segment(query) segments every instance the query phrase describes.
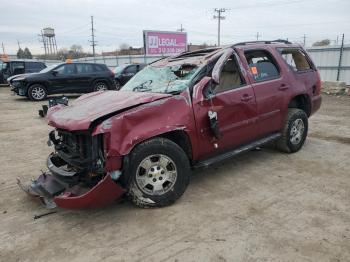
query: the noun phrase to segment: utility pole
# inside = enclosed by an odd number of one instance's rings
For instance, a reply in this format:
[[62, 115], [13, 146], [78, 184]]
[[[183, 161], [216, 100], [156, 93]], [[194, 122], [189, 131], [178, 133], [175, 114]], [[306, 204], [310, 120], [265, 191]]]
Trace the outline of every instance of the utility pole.
[[176, 30], [180, 32], [181, 32], [185, 31], [185, 27], [184, 29], [181, 23], [180, 29]]
[[18, 48], [19, 49], [21, 49], [19, 40], [17, 40]]
[[342, 35], [342, 40], [340, 49], [339, 60], [337, 71], [337, 76], [336, 80], [339, 81], [341, 68], [342, 60], [344, 45], [344, 32]]
[[3, 55], [5, 55], [5, 49], [3, 41], [2, 43], [2, 47]]
[[302, 38], [303, 38], [303, 45], [305, 48], [306, 44], [306, 38], [307, 38], [305, 34], [304, 34]]
[[94, 30], [95, 32], [94, 25], [93, 16], [91, 16], [91, 39], [93, 39], [89, 42], [91, 42], [91, 45], [93, 49], [93, 54], [94, 62], [96, 62], [95, 57], [95, 47], [97, 44], [96, 45]]
[[220, 46], [220, 24], [221, 20], [224, 20], [225, 18], [225, 16], [220, 15], [225, 12], [228, 9], [222, 8], [215, 8], [214, 12], [215, 11], [218, 15], [214, 15], [213, 17], [214, 19], [218, 19], [218, 46]]
[[260, 36], [262, 35], [258, 32], [257, 31], [256, 38], [257, 42], [258, 41]]

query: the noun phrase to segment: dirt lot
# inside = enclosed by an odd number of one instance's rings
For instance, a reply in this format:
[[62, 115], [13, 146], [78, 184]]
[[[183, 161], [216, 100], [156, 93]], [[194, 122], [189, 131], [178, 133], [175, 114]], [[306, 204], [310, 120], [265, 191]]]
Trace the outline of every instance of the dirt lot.
[[335, 97], [325, 96], [321, 111], [311, 118], [309, 136], [303, 149], [299, 153], [288, 155], [265, 149], [248, 153], [218, 167], [196, 172], [186, 193], [175, 205], [160, 209], [138, 209], [128, 202], [117, 203], [101, 210], [80, 211], [60, 210], [55, 214], [35, 220], [33, 216], [46, 211], [43, 207], [29, 199], [16, 185], [16, 176], [27, 180], [36, 177], [45, 166], [46, 155], [51, 151], [46, 144], [49, 127], [36, 115], [41, 103], [34, 103], [18, 97], [11, 96], [8, 88], [0, 88], [0, 222], [0, 261], [7, 261], [202, 261], [350, 261], [350, 97]]

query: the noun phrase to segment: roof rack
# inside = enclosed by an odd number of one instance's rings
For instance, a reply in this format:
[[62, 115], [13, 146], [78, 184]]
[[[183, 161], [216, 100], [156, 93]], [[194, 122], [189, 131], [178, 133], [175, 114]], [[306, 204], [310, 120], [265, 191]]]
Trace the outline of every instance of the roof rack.
[[236, 46], [250, 44], [257, 44], [259, 43], [264, 44], [281, 43], [288, 44], [292, 44], [292, 43], [286, 40], [280, 39], [276, 39], [278, 40], [262, 41], [254, 41], [242, 42], [234, 44], [233, 46]]

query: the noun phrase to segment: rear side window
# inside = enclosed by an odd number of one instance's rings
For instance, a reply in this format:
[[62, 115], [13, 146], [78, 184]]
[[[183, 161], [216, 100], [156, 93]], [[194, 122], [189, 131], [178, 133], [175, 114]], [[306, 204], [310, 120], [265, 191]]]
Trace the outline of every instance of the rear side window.
[[102, 72], [107, 70], [106, 69], [104, 66], [96, 64], [94, 64], [93, 67], [94, 71], [98, 72]]
[[12, 62], [12, 69], [13, 71], [17, 69], [21, 69], [22, 70], [23, 69], [24, 71], [24, 62]]
[[306, 57], [305, 53], [303, 52], [299, 49], [279, 49], [280, 52], [282, 56], [286, 62], [293, 70], [294, 71], [298, 72], [307, 71], [311, 69], [313, 69], [312, 68]]
[[253, 51], [249, 51], [245, 52], [245, 56], [247, 61], [255, 82], [265, 81], [273, 79], [278, 78], [280, 74], [279, 71], [278, 67], [271, 54], [268, 52], [264, 50], [251, 50]]
[[78, 73], [92, 73], [96, 71], [95, 69], [94, 71], [94, 65], [90, 64], [76, 64], [77, 72]]

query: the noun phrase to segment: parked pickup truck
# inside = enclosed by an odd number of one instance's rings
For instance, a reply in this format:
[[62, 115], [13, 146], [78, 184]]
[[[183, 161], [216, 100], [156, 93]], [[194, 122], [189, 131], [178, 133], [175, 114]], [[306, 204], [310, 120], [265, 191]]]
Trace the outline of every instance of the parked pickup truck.
[[22, 186], [28, 193], [39, 197], [52, 206], [71, 208], [89, 208], [105, 205], [126, 194], [133, 203], [141, 207], [159, 207], [171, 204], [183, 194], [189, 183], [191, 169], [206, 167], [267, 143], [274, 143], [279, 150], [289, 153], [297, 152], [303, 146], [308, 130], [308, 118], [320, 108], [321, 102], [319, 73], [304, 49], [299, 45], [280, 40], [274, 41], [246, 42], [224, 47], [218, 47], [189, 52], [157, 61], [143, 69], [118, 91], [96, 92], [82, 96], [69, 105], [55, 105], [48, 109], [48, 124], [55, 128], [49, 134], [49, 143], [54, 146], [54, 152], [49, 155], [47, 162], [48, 170], [28, 187]]

